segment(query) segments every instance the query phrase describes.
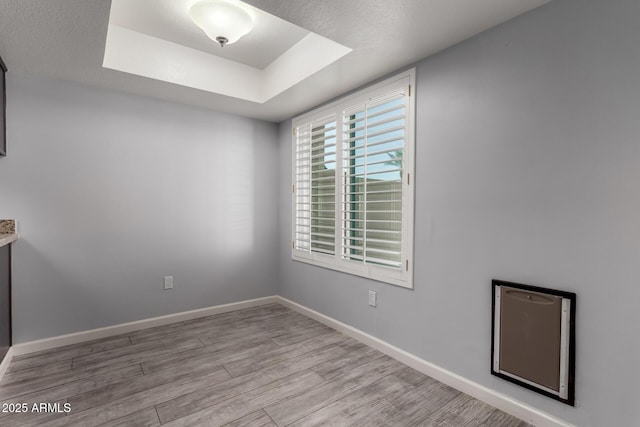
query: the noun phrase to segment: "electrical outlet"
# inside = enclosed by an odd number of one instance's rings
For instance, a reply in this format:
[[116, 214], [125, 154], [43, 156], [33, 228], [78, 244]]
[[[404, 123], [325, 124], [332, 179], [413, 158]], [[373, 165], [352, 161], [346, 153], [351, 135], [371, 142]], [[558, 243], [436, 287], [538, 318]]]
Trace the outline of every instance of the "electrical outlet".
[[369, 305], [373, 307], [376, 307], [377, 303], [377, 294], [375, 291], [369, 290]]
[[173, 276], [165, 276], [164, 279], [164, 288], [165, 290], [169, 289], [173, 289]]

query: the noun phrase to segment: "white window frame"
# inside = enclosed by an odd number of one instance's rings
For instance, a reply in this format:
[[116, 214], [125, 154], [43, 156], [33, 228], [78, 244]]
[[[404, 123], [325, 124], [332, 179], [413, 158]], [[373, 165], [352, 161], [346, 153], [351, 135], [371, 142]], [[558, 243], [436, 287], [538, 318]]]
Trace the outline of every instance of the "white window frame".
[[[291, 251], [292, 260], [303, 262], [407, 288], [413, 289], [414, 210], [415, 130], [415, 69], [411, 69], [326, 105], [297, 117], [292, 120], [292, 229]], [[344, 259], [341, 254], [339, 242], [343, 238], [339, 207], [343, 194], [342, 174], [337, 173], [343, 166], [336, 166], [336, 190], [335, 255], [300, 250], [296, 248], [296, 167], [296, 128], [335, 114], [336, 122], [336, 146], [341, 148], [343, 139], [343, 113], [356, 105], [368, 102], [392, 93], [403, 88], [406, 97], [405, 110], [405, 144], [403, 148], [402, 177], [402, 231], [401, 238], [402, 268], [398, 269]], [[336, 165], [342, 165], [342, 150], [336, 149]]]

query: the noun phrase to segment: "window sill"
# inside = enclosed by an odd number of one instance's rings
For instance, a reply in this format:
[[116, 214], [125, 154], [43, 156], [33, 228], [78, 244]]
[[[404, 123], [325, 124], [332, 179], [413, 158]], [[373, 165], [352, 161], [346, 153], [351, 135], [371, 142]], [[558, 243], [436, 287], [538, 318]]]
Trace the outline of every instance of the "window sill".
[[348, 261], [337, 265], [333, 262], [329, 262], [321, 260], [302, 257], [292, 255], [291, 260], [326, 269], [361, 277], [371, 280], [404, 288], [409, 290], [413, 290], [413, 271], [383, 271], [386, 269], [359, 264], [349, 265]]

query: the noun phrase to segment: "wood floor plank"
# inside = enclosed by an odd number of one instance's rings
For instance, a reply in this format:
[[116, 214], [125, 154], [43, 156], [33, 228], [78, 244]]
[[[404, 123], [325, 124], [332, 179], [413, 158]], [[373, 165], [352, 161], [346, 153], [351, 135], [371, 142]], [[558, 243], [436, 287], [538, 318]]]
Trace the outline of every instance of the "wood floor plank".
[[229, 423], [224, 425], [224, 427], [279, 427], [271, 419], [263, 410], [260, 410], [249, 414]]
[[134, 363], [139, 363], [145, 360], [161, 357], [181, 351], [204, 346], [199, 339], [192, 338], [184, 340], [164, 339], [156, 340], [127, 346], [101, 352], [78, 357], [72, 359], [72, 370], [90, 366], [96, 367], [105, 366], [112, 364], [129, 362]]
[[138, 344], [151, 341], [171, 339], [175, 340], [180, 339], [192, 338], [194, 337], [199, 338], [207, 334], [212, 334], [218, 331], [224, 331], [233, 328], [249, 325], [245, 323], [235, 324], [236, 322], [231, 321], [225, 325], [218, 325], [207, 327], [207, 325], [190, 326], [182, 325], [170, 329], [162, 330], [163, 329], [132, 335], [129, 336], [132, 344]]
[[481, 425], [491, 414], [494, 408], [484, 403], [465, 394], [461, 393], [420, 423], [417, 425], [427, 426], [431, 426], [435, 425], [445, 427], [476, 427]]
[[90, 383], [95, 377], [104, 374], [107, 378], [113, 375], [117, 376], [120, 369], [131, 369], [131, 376], [135, 376], [140, 370], [140, 364], [128, 364], [90, 369], [86, 369], [76, 372], [71, 371], [67, 372], [62, 372], [22, 382], [16, 382], [0, 387], [0, 399], [14, 398], [29, 393], [62, 386], [76, 382], [80, 380], [85, 380]]
[[428, 377], [421, 385], [392, 402], [393, 406], [399, 409], [403, 417], [389, 420], [394, 422], [398, 422], [402, 419], [406, 419], [411, 424], [417, 424], [430, 416], [452, 400], [461, 394], [460, 392], [446, 385]]
[[363, 360], [361, 366], [355, 366], [347, 373], [303, 392], [291, 398], [266, 407], [265, 412], [279, 425], [287, 425], [310, 414], [315, 411], [344, 397], [358, 387], [362, 387], [377, 381], [391, 373], [395, 373], [404, 367], [399, 362], [381, 354], [379, 358], [372, 360]]
[[110, 421], [100, 425], [100, 427], [155, 427], [160, 426], [160, 422], [154, 407], [152, 407], [139, 411], [135, 412], [124, 417]]
[[213, 319], [210, 317], [199, 319], [195, 319], [174, 324], [160, 326], [130, 333], [129, 336], [133, 344], [180, 335], [184, 337], [198, 336], [203, 334], [232, 329], [236, 329], [250, 325], [245, 321], [241, 320], [240, 318], [227, 316], [229, 317], [222, 319]]
[[250, 309], [244, 310], [243, 309], [241, 313], [237, 312], [229, 313], [230, 317], [236, 316], [235, 318], [239, 319], [243, 322], [253, 324], [260, 323], [266, 321], [270, 322], [278, 318], [284, 314], [290, 313], [291, 311], [285, 308], [284, 310], [276, 310], [268, 308], [260, 307]]
[[307, 370], [318, 363], [344, 355], [345, 351], [333, 344], [328, 346], [303, 354], [267, 368], [244, 375], [214, 386], [203, 388], [188, 394], [184, 394], [174, 399], [167, 401], [156, 406], [161, 421], [165, 423], [214, 405], [225, 400], [302, 371]]
[[413, 384], [416, 376], [410, 376], [407, 381], [406, 370], [412, 368], [406, 368], [393, 374], [414, 386], [414, 388], [394, 399], [387, 399], [387, 403], [374, 408], [357, 420], [358, 424], [370, 427], [403, 426], [412, 426], [416, 425], [461, 393], [427, 376], [417, 385]]
[[248, 326], [258, 330], [272, 333], [276, 336], [296, 332], [303, 332], [308, 329], [298, 324], [293, 320], [289, 318], [289, 315], [281, 315], [271, 320], [266, 320], [258, 322], [248, 322]]
[[417, 387], [418, 386], [426, 382], [426, 381], [431, 378], [427, 376], [410, 367], [406, 366], [400, 371], [395, 373], [396, 376]]
[[[142, 376], [142, 371], [140, 365], [135, 365], [100, 374], [68, 383], [15, 397], [0, 400], [1, 403], [27, 403], [30, 407], [41, 402], [64, 403], [68, 401], [67, 397], [116, 383], [126, 382], [137, 376]], [[64, 416], [66, 414], [56, 414], [34, 413], [20, 414], [4, 412], [0, 414], [0, 425], [12, 426], [17, 425], [35, 425]]]
[[484, 427], [533, 427], [527, 423], [497, 409], [494, 409], [491, 413], [488, 418], [483, 421], [480, 425]]
[[95, 340], [89, 343], [79, 344], [43, 351], [22, 356], [19, 356], [17, 360], [12, 360], [11, 367], [11, 371], [16, 371], [24, 369], [31, 369], [36, 366], [49, 365], [58, 361], [69, 360], [75, 357], [96, 353], [111, 349], [123, 347], [130, 345], [129, 339], [124, 335], [119, 337], [113, 337], [99, 340]]
[[259, 356], [247, 358], [226, 364], [225, 367], [233, 377], [247, 374], [298, 356], [323, 347], [330, 344], [334, 344], [344, 339], [343, 335], [336, 332], [320, 335], [300, 342], [290, 346], [283, 347], [264, 353]]
[[358, 425], [356, 421], [365, 416], [368, 412], [373, 411], [383, 406], [400, 394], [403, 394], [414, 387], [393, 375], [389, 375], [369, 385], [358, 389], [336, 401], [289, 425], [298, 427], [327, 426], [339, 426]]
[[160, 339], [182, 332], [188, 333], [193, 330], [197, 330], [202, 334], [219, 329], [223, 330], [227, 328], [231, 329], [243, 326], [248, 326], [248, 323], [241, 318], [246, 314], [235, 312], [228, 312], [200, 318], [163, 325], [131, 332], [127, 334], [131, 339], [132, 343], [138, 343]]
[[313, 319], [308, 318], [303, 316], [304, 317], [296, 322], [299, 326], [308, 327], [310, 327], [315, 326], [321, 324], [321, 323]]
[[372, 360], [374, 360], [384, 355], [382, 353], [370, 347], [364, 346], [346, 354], [344, 357], [325, 362], [316, 366], [312, 369], [326, 380], [341, 376], [348, 372], [355, 367]]
[[361, 414], [357, 420], [354, 420], [354, 425], [360, 425], [368, 427], [414, 426], [415, 424], [408, 418], [396, 407], [390, 403], [387, 399], [386, 402], [369, 409], [365, 414]]
[[206, 426], [210, 427], [221, 426], [268, 405], [297, 394], [301, 391], [319, 384], [325, 380], [310, 370], [305, 370], [272, 382], [214, 405], [169, 422], [165, 423], [160, 413], [161, 420], [166, 427]]
[[203, 344], [207, 346], [220, 346], [230, 341], [245, 340], [252, 337], [256, 340], [261, 341], [268, 340], [287, 333], [287, 329], [275, 329], [273, 330], [265, 329], [256, 325], [251, 325], [238, 328], [231, 328], [227, 331], [219, 332], [213, 332], [208, 331], [204, 333], [199, 337]]
[[153, 374], [140, 376], [124, 383], [121, 382], [112, 384], [76, 395], [72, 395], [68, 400], [75, 411], [81, 411], [93, 407], [99, 406], [118, 399], [140, 392], [161, 386], [165, 384], [169, 384], [186, 375], [206, 374], [210, 374], [216, 371], [220, 371], [216, 379], [220, 382], [230, 378], [227, 372], [220, 366], [209, 366], [205, 364], [186, 364], [169, 370], [160, 371]]
[[201, 347], [181, 352], [167, 358], [158, 358], [148, 361], [142, 362], [142, 366], [145, 374], [148, 374], [178, 368], [186, 364], [192, 364], [197, 363], [208, 364], [212, 362], [221, 365], [250, 357], [254, 357], [280, 347], [276, 344], [269, 341], [261, 343], [253, 343], [245, 341], [229, 347], [214, 351], [208, 346]]
[[58, 419], [42, 424], [48, 427], [66, 427], [70, 426], [93, 427], [133, 414], [143, 408], [152, 407], [160, 403], [205, 387], [213, 384], [217, 384], [227, 379], [229, 375], [220, 369], [206, 374], [198, 373], [184, 376], [172, 382], [133, 394], [108, 402], [103, 405], [82, 411], [74, 411], [72, 405], [72, 412], [63, 420]]
[[[31, 403], [46, 402], [64, 398], [65, 402], [68, 397], [98, 389], [109, 385], [128, 381], [142, 376], [142, 370], [140, 365], [133, 365], [127, 367], [99, 374], [74, 381], [50, 387], [43, 387], [43, 389], [34, 391], [30, 388], [25, 388], [26, 393], [22, 393], [23, 390], [19, 390], [16, 394], [1, 398], [0, 402], [26, 402]], [[0, 421], [5, 414], [0, 413]], [[5, 393], [4, 389], [0, 389], [0, 393]]]
[[267, 321], [273, 324], [292, 324], [306, 319], [306, 317], [300, 314], [290, 310], [275, 313], [271, 313], [259, 316], [250, 317], [245, 319], [248, 323], [256, 323], [263, 324]]
[[0, 384], [0, 388], [10, 384], [20, 382], [25, 382], [43, 377], [49, 375], [62, 372], [67, 372], [71, 370], [72, 359], [68, 359], [37, 366], [27, 369], [17, 370], [13, 370], [5, 373]]
[[230, 312], [230, 314], [242, 316], [240, 317], [244, 320], [249, 320], [261, 316], [265, 314], [270, 314], [276, 316], [283, 313], [292, 313], [293, 311], [277, 303], [273, 303], [275, 304], [264, 305], [241, 310], [237, 311]]
[[529, 427], [526, 423], [459, 392], [360, 342], [279, 304], [270, 304], [170, 324], [17, 357], [12, 362], [0, 385], [0, 402], [51, 403], [71, 403], [71, 413], [0, 413], [0, 426], [90, 427], [157, 426], [163, 424], [173, 426], [281, 427], [285, 426], [407, 426], [422, 425], [508, 427]]
[[205, 345], [213, 344], [229, 336], [236, 336], [240, 334], [246, 335], [251, 332], [251, 333], [268, 336], [271, 338], [290, 332], [302, 330], [301, 326], [296, 324], [297, 317], [291, 317], [297, 314], [285, 308], [284, 311], [278, 310], [275, 314], [273, 309], [261, 312], [252, 311], [250, 316], [242, 310], [242, 314], [236, 316], [242, 316], [237, 324], [232, 327], [212, 329], [203, 332], [203, 336], [200, 337]]
[[279, 336], [272, 339], [275, 343], [281, 346], [290, 346], [299, 342], [305, 341], [311, 337], [318, 336], [335, 332], [336, 331], [324, 325], [317, 325], [312, 327], [307, 328], [303, 328], [298, 332], [294, 332]]

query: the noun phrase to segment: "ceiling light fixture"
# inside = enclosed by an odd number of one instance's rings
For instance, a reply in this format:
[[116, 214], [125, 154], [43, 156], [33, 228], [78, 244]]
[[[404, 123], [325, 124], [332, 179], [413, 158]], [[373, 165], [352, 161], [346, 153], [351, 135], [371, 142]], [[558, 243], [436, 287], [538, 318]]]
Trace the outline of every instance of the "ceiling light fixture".
[[238, 1], [226, 0], [202, 0], [197, 2], [190, 8], [189, 13], [191, 18], [196, 25], [202, 29], [209, 38], [219, 43], [221, 47], [234, 43], [253, 29], [254, 23], [253, 17], [249, 10]]

